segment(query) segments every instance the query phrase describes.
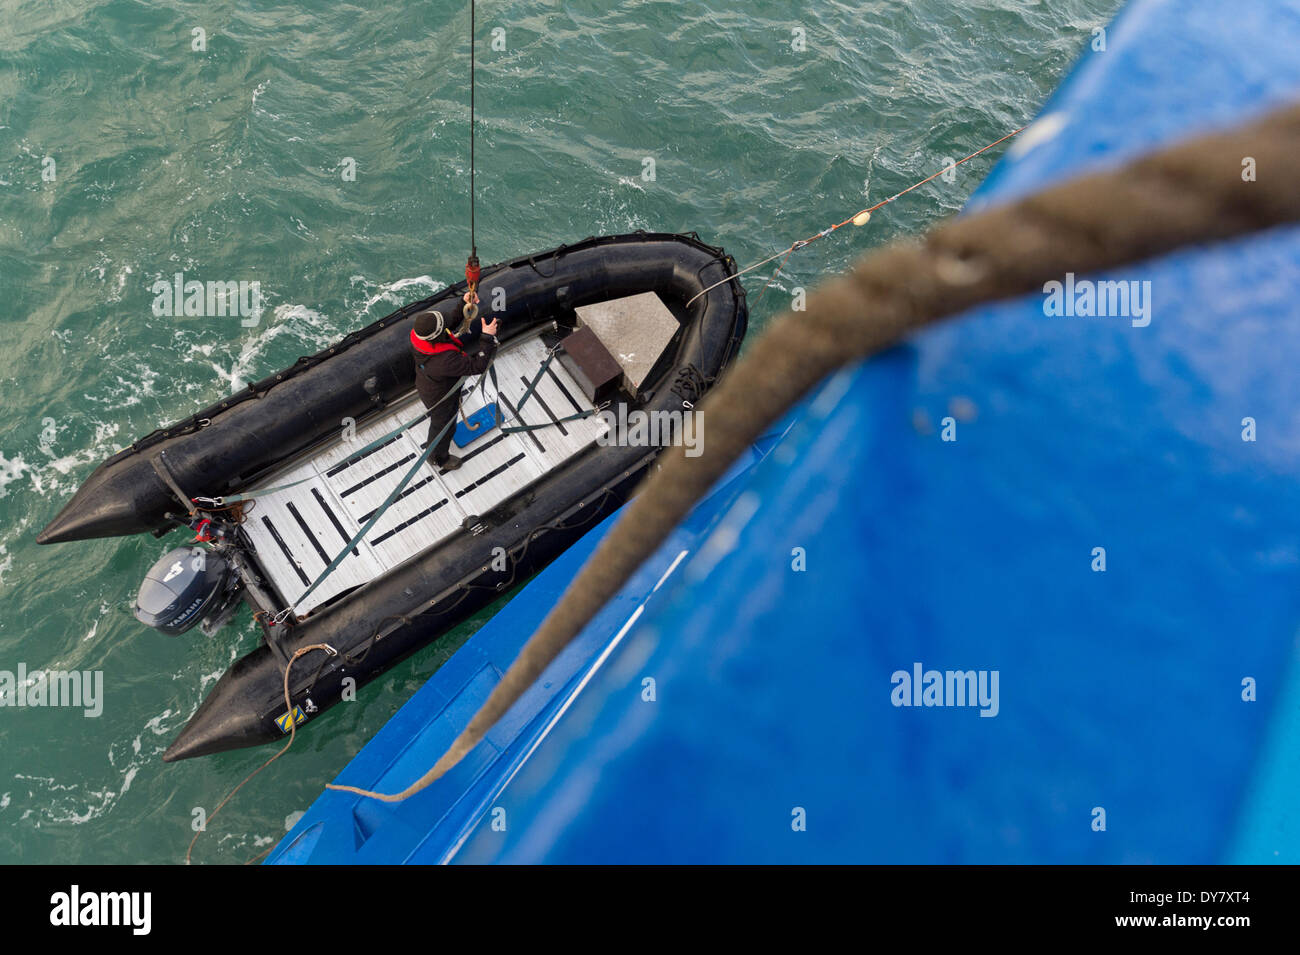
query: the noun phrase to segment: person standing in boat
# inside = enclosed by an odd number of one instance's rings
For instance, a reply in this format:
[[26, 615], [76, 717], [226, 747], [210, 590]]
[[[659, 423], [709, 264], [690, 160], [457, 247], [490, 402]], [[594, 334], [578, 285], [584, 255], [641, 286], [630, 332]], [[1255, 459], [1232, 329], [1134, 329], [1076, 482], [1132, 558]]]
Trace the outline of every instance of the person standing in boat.
[[[416, 315], [410, 338], [416, 369], [416, 388], [425, 407], [430, 409], [428, 434], [420, 447], [427, 449], [431, 441], [438, 440], [431, 459], [441, 474], [460, 467], [461, 459], [448, 453], [455, 428], [447, 425], [454, 420], [459, 408], [459, 395], [454, 391], [465, 376], [481, 374], [486, 370], [496, 352], [498, 322], [495, 317], [488, 323], [477, 317], [470, 322], [467, 330], [458, 336], [450, 332], [442, 311], [426, 310]], [[439, 433], [446, 426], [446, 432], [438, 439]]]

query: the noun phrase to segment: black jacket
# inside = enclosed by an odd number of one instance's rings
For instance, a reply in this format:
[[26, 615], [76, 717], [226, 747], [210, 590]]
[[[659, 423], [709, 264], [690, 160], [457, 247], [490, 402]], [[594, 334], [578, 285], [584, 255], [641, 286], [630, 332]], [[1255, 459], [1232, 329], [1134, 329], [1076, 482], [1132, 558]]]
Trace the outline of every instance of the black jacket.
[[[475, 319], [471, 324], [469, 331], [459, 337], [459, 347], [438, 350], [437, 354], [425, 354], [412, 345], [412, 354], [416, 367], [417, 387], [431, 381], [434, 386], [440, 385], [443, 392], [449, 389], [457, 379], [470, 375], [480, 374], [485, 371], [495, 354], [497, 342], [494, 337], [482, 335], [482, 319]], [[441, 338], [435, 346], [454, 343]]]

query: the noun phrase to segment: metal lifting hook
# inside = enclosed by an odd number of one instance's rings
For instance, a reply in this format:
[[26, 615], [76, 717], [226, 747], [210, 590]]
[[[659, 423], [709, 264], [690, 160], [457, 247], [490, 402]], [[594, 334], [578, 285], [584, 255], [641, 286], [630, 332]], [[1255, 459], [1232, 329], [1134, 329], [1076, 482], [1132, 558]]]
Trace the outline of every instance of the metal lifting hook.
[[478, 316], [479, 312], [477, 304], [478, 300], [477, 287], [480, 276], [480, 267], [477, 255], [472, 253], [467, 262], [466, 269], [467, 291], [463, 297], [464, 304], [463, 313], [466, 327]]

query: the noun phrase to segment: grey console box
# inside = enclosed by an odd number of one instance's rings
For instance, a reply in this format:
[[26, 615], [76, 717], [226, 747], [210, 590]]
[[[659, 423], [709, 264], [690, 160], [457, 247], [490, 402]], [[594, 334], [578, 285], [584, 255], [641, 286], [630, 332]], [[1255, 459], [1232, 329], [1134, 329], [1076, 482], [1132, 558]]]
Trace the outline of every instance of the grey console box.
[[655, 292], [648, 292], [575, 308], [578, 327], [590, 329], [622, 368], [624, 388], [633, 395], [639, 395], [641, 386], [679, 329], [678, 321]]

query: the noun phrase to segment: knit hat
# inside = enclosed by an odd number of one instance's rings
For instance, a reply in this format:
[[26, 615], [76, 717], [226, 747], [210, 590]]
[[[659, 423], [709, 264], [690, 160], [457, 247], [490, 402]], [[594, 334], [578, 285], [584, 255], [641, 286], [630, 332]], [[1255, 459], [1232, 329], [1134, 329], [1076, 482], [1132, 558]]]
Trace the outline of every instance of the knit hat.
[[419, 313], [415, 316], [414, 331], [415, 335], [426, 342], [436, 338], [445, 330], [445, 321], [443, 315], [437, 310], [427, 310]]

